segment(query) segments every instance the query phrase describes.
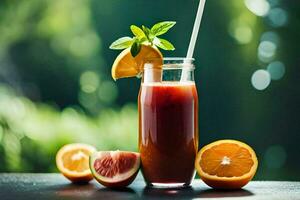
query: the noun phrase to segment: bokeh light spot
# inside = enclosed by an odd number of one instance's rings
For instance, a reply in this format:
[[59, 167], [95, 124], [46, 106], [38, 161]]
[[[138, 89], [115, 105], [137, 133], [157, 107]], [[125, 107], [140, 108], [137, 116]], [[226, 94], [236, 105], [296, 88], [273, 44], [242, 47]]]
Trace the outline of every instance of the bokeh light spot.
[[98, 50], [100, 41], [98, 37], [95, 33], [87, 33], [81, 36], [77, 36], [71, 39], [71, 40], [69, 48], [71, 54], [78, 57], [84, 57], [93, 55]]
[[277, 6], [280, 2], [279, 1], [281, 0], [268, 0], [269, 3], [271, 7]]
[[116, 86], [113, 82], [109, 81], [104, 81], [100, 86], [98, 91], [98, 95], [100, 100], [106, 103], [113, 103], [113, 102], [116, 98], [118, 94], [118, 91]]
[[241, 16], [237, 19], [235, 19], [231, 20], [228, 30], [229, 34], [240, 44], [246, 44], [252, 41], [253, 37], [253, 32], [251, 28], [251, 24], [250, 26], [249, 23], [244, 20], [246, 20], [244, 16]]
[[91, 93], [95, 92], [99, 85], [100, 80], [98, 74], [92, 71], [87, 71], [83, 73], [82, 73], [80, 77], [80, 86], [82, 91], [87, 93]]
[[254, 88], [258, 90], [262, 90], [266, 89], [269, 85], [271, 81], [271, 77], [268, 71], [264, 70], [258, 70], [254, 72], [251, 79], [251, 82]]
[[275, 55], [277, 47], [277, 46], [274, 42], [268, 41], [263, 41], [259, 44], [258, 51], [258, 56], [260, 60], [264, 62], [268, 62], [272, 60], [272, 59]]
[[264, 160], [268, 168], [273, 169], [278, 169], [282, 167], [285, 164], [287, 155], [285, 149], [280, 145], [273, 145], [275, 146], [270, 146], [266, 151], [265, 155], [264, 156]]
[[272, 31], [268, 31], [268, 32], [263, 33], [260, 40], [261, 42], [264, 41], [269, 41], [275, 43], [277, 46], [279, 43], [280, 39], [277, 33]]
[[270, 73], [272, 81], [273, 80], [278, 80], [282, 78], [284, 76], [285, 72], [285, 66], [282, 62], [278, 61], [277, 61], [270, 63], [267, 68], [268, 72]]
[[265, 0], [246, 0], [244, 1], [247, 8], [253, 13], [258, 16], [263, 16], [267, 15], [270, 9], [270, 4]]
[[248, 26], [240, 26], [236, 27], [236, 28], [234, 32], [234, 36], [237, 41], [241, 44], [246, 44], [250, 42], [251, 42], [253, 35], [251, 28]]
[[271, 26], [275, 27], [279, 27], [283, 26], [287, 23], [288, 19], [288, 16], [286, 11], [281, 8], [274, 8], [272, 9], [271, 9], [268, 15], [268, 18]]
[[98, 100], [96, 95], [94, 94], [96, 93], [88, 94], [83, 92], [79, 92], [79, 94], [78, 99], [81, 105], [82, 105], [86, 108], [91, 109], [95, 107], [97, 103]]

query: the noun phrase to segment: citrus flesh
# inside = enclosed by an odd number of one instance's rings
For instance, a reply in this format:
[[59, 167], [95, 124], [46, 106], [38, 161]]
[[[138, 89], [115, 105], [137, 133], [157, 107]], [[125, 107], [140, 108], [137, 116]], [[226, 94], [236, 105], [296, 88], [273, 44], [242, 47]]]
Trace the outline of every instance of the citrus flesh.
[[89, 157], [92, 153], [96, 151], [96, 150], [93, 146], [85, 144], [76, 143], [74, 144], [69, 144], [64, 146], [60, 149], [56, 155], [56, 163], [57, 167], [62, 174], [71, 181], [74, 182], [87, 182], [93, 179], [89, 166]]
[[208, 185], [214, 188], [225, 189], [237, 189], [242, 187], [248, 183], [252, 179], [255, 174], [257, 169], [258, 163], [256, 155], [254, 151], [251, 147], [244, 143], [234, 140], [220, 140], [207, 145], [201, 149], [197, 155], [196, 159], [195, 164], [196, 169], [202, 180]]
[[140, 155], [139, 153], [123, 151], [99, 151], [91, 155], [90, 160], [90, 167], [93, 175], [96, 180], [103, 185], [107, 187], [125, 187], [129, 185], [133, 181], [136, 176], [140, 166]]
[[154, 67], [161, 68], [163, 61], [163, 57], [160, 51], [155, 47], [153, 47], [149, 45], [141, 45], [141, 47], [140, 51], [137, 56], [134, 57], [131, 55], [130, 48], [128, 48], [124, 50], [118, 55], [113, 64], [111, 72], [112, 76], [113, 79], [116, 80], [120, 78], [131, 77], [137, 76], [138, 75], [142, 72], [144, 64], [147, 60], [155, 60]]

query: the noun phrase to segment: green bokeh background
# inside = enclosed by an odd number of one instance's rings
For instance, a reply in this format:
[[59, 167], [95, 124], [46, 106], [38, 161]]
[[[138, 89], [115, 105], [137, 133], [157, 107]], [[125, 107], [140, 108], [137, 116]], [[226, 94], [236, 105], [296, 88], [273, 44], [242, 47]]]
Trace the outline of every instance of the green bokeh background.
[[[82, 142], [94, 145], [100, 150], [137, 150], [137, 107], [136, 102], [140, 80], [135, 78], [112, 81], [110, 74], [111, 64], [119, 52], [107, 49], [111, 42], [122, 36], [131, 35], [129, 28], [131, 24], [150, 26], [158, 21], [174, 20], [178, 23], [165, 37], [173, 43], [177, 49], [173, 52], [163, 52], [165, 56], [184, 56], [187, 50], [198, 2], [194, 0], [163, 0], [159, 1], [133, 0], [1, 0], [0, 5], [0, 172], [56, 172], [55, 161], [55, 154], [62, 145], [73, 142]], [[300, 124], [299, 120], [300, 106], [299, 34], [300, 30], [300, 3], [296, 1], [270, 0], [229, 0], [208, 0], [206, 6], [198, 41], [195, 49], [196, 67], [196, 82], [199, 94], [199, 112], [200, 142], [201, 146], [218, 139], [228, 138], [241, 140], [251, 145], [257, 153], [259, 160], [259, 168], [256, 179], [287, 180], [300, 180], [299, 141]], [[278, 60], [286, 71], [279, 80], [273, 80], [265, 90], [257, 90], [250, 81], [254, 72], [261, 69], [265, 70]]]

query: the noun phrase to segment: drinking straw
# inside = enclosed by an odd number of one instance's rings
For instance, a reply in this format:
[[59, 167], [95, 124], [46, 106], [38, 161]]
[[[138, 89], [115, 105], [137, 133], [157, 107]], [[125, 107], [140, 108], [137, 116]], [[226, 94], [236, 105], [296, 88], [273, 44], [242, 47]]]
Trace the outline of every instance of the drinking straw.
[[[193, 58], [193, 55], [199, 31], [202, 18], [205, 4], [206, 0], [200, 0], [199, 7], [198, 5], [198, 10], [196, 16], [190, 41], [187, 54], [186, 57], [187, 58], [186, 60]], [[187, 71], [183, 68], [181, 77], [181, 81], [187, 80]]]
[[195, 22], [193, 28], [192, 36], [191, 37], [187, 54], [186, 58], [192, 58], [193, 56], [194, 51], [196, 42], [200, 27], [201, 21], [203, 14], [205, 4], [205, 0], [200, 0], [196, 17]]

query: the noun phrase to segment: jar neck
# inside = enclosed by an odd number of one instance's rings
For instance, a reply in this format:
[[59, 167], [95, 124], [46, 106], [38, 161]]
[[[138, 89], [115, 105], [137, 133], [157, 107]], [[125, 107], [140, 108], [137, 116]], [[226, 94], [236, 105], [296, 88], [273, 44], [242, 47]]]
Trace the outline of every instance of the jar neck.
[[164, 63], [159, 65], [158, 63], [152, 60], [146, 61], [144, 64], [142, 80], [143, 83], [164, 82], [194, 82], [194, 68], [193, 59], [188, 60], [184, 58], [166, 58], [165, 60], [164, 58]]

